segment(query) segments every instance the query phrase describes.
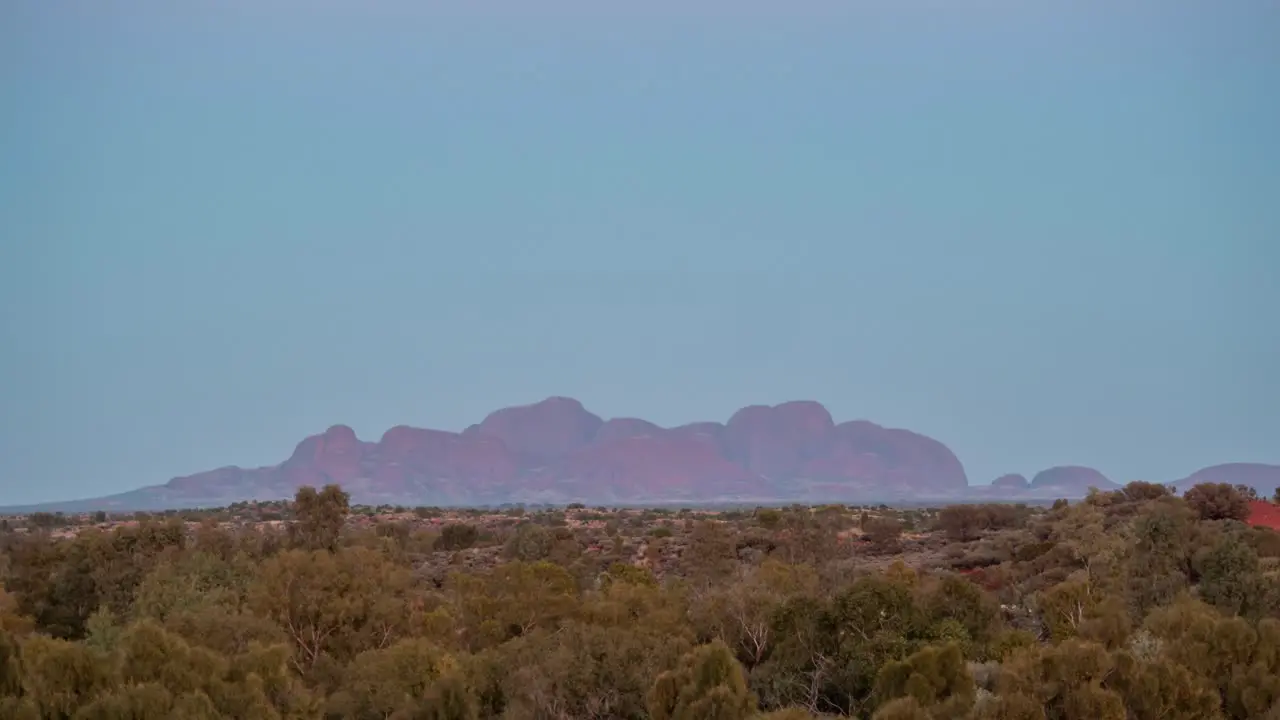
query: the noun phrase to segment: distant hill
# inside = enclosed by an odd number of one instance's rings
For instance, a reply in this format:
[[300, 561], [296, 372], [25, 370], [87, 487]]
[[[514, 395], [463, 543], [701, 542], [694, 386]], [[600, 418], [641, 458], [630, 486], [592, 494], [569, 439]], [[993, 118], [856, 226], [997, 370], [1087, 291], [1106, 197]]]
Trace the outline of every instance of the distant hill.
[[[602, 419], [571, 398], [553, 397], [534, 404], [499, 409], [461, 433], [401, 426], [389, 428], [377, 442], [361, 441], [350, 427], [339, 425], [302, 440], [284, 463], [260, 468], [225, 467], [108, 497], [0, 509], [4, 512], [44, 511], [129, 510], [220, 506], [239, 501], [287, 498], [301, 485], [341, 484], [359, 504], [448, 505], [585, 502], [604, 504], [750, 502], [864, 502], [1046, 499], [1083, 496], [1090, 486], [1108, 489], [1116, 486], [1095, 469], [1073, 466], [1050, 468], [1028, 480], [1011, 474], [992, 485], [971, 487], [959, 458], [941, 442], [905, 429], [886, 428], [863, 419], [836, 424], [821, 403], [805, 401], [743, 407], [725, 422], [697, 422], [667, 429], [639, 418]], [[1280, 484], [1280, 466], [1238, 464], [1220, 466], [1215, 477], [1242, 477]]]
[[1245, 485], [1255, 488], [1260, 497], [1271, 497], [1280, 487], [1280, 465], [1253, 463], [1225, 463], [1204, 468], [1174, 483], [1181, 491], [1201, 483], [1225, 483], [1233, 485]]

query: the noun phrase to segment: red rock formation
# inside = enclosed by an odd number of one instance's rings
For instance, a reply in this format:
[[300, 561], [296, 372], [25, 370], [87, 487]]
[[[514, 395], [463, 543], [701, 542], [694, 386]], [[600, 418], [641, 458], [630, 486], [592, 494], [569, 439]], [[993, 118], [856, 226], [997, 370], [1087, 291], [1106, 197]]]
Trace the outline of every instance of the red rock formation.
[[515, 479], [519, 469], [515, 456], [502, 440], [478, 434], [467, 435], [443, 431], [397, 426], [387, 431], [369, 456], [367, 464], [386, 477], [418, 477], [428, 481], [440, 479], [477, 482], [491, 484], [505, 484]]
[[351, 428], [344, 425], [334, 425], [321, 434], [310, 436], [297, 445], [292, 456], [280, 466], [283, 483], [295, 487], [306, 484], [317, 486], [329, 483], [348, 483], [360, 477], [361, 461], [364, 451], [364, 446]]
[[725, 431], [725, 425], [717, 422], [695, 422], [671, 428], [670, 432], [696, 437], [701, 437], [715, 444], [721, 454], [727, 456], [724, 445]]
[[597, 431], [592, 441], [593, 444], [608, 443], [615, 440], [633, 437], [649, 435], [656, 436], [664, 430], [653, 423], [638, 418], [614, 418], [603, 423]]
[[1042, 490], [1051, 488], [1074, 493], [1082, 493], [1094, 486], [1100, 490], [1111, 490], [1119, 487], [1096, 469], [1080, 466], [1058, 466], [1041, 471], [1033, 478], [1030, 484], [1031, 490]]
[[1027, 490], [1030, 486], [1029, 482], [1023, 475], [1014, 473], [1015, 474], [1005, 474], [995, 479], [991, 484], [992, 489], [998, 489], [1014, 491], [1022, 491]]
[[475, 428], [475, 433], [501, 439], [511, 451], [534, 462], [554, 460], [590, 443], [603, 423], [601, 418], [586, 411], [580, 402], [571, 398], [553, 397], [534, 404], [505, 408], [491, 413]]
[[892, 491], [897, 495], [933, 492], [951, 493], [964, 490], [969, 485], [963, 467], [951, 450], [938, 441], [906, 430], [886, 428], [867, 421], [852, 421], [836, 426], [823, 453], [806, 464], [803, 474], [813, 477], [857, 480], [862, 487]]
[[227, 466], [210, 471], [174, 478], [165, 485], [167, 489], [193, 497], [215, 497], [247, 491], [257, 488], [272, 488], [279, 484], [276, 468], [243, 469], [235, 466]]
[[836, 425], [823, 405], [808, 401], [747, 407], [734, 414], [726, 425], [703, 421], [666, 430], [639, 418], [619, 418], [604, 422], [571, 398], [551, 398], [535, 404], [498, 410], [461, 433], [398, 426], [387, 431], [377, 443], [361, 443], [350, 428], [338, 425], [299, 444], [290, 458], [278, 466], [248, 470], [228, 468], [170, 481], [165, 495], [194, 498], [288, 496], [300, 485], [336, 482], [350, 488], [357, 501], [400, 502], [568, 501], [575, 500], [625, 501], [866, 497], [877, 500], [916, 495], [956, 495], [967, 487], [963, 468], [952, 452], [939, 442], [911, 432], [858, 421]]
[[[469, 504], [503, 502], [624, 502], [736, 500], [884, 501], [902, 498], [925, 498], [942, 502], [970, 497], [992, 499], [1025, 493], [1028, 497], [1082, 497], [1089, 487], [1118, 488], [1094, 468], [1056, 466], [1037, 474], [1029, 484], [1022, 475], [1004, 475], [990, 485], [969, 489], [963, 465], [944, 444], [923, 435], [859, 420], [836, 425], [823, 405], [807, 401], [741, 408], [726, 424], [703, 421], [666, 429], [639, 418], [618, 418], [605, 422], [572, 399], [555, 397], [530, 405], [501, 409], [460, 433], [398, 426], [387, 431], [377, 443], [360, 441], [350, 427], [339, 425], [301, 441], [288, 459], [279, 465], [252, 469], [225, 467], [99, 501], [101, 507], [185, 507], [291, 496], [299, 485], [343, 484], [356, 502], [412, 504]], [[1184, 489], [1202, 481], [1252, 485], [1268, 497], [1280, 483], [1280, 465], [1237, 463], [1204, 468], [1178, 483]], [[1280, 511], [1265, 503], [1254, 505], [1254, 523], [1275, 524]]]
[[722, 442], [726, 429], [724, 424], [712, 421], [698, 422], [690, 423], [672, 428], [672, 431], [691, 434], [700, 434], [712, 437], [718, 442]]
[[1270, 497], [1280, 485], [1280, 465], [1274, 465], [1258, 463], [1229, 463], [1206, 467], [1175, 483], [1175, 486], [1184, 491], [1199, 483], [1227, 483], [1233, 485], [1246, 485], [1254, 487], [1261, 497]]
[[827, 445], [835, 425], [828, 411], [819, 402], [797, 401], [770, 407], [759, 405], [749, 406], [740, 410], [731, 417], [724, 432], [724, 445], [728, 458], [769, 479], [791, 476]]
[[722, 456], [718, 444], [712, 436], [658, 429], [654, 432], [612, 438], [580, 449], [540, 475], [539, 489], [570, 481], [574, 495], [621, 501], [663, 498], [678, 499], [699, 497], [759, 497], [768, 492], [766, 483], [745, 468]]

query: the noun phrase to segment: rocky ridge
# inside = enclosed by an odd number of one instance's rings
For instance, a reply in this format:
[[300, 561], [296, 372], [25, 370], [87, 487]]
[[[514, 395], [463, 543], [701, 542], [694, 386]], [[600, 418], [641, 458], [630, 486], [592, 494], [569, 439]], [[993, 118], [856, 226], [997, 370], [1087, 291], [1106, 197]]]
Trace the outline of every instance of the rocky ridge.
[[389, 429], [377, 442], [362, 442], [350, 427], [339, 425], [302, 440], [289, 458], [277, 466], [249, 469], [230, 467], [180, 478], [149, 490], [170, 502], [218, 502], [229, 499], [289, 497], [299, 485], [342, 484], [358, 502], [453, 504], [585, 501], [607, 503], [835, 499], [893, 499], [917, 495], [948, 496], [963, 492], [969, 483], [959, 459], [939, 441], [905, 430], [886, 428], [864, 420], [836, 424], [824, 406], [811, 400], [739, 409], [726, 423], [703, 422], [665, 428], [639, 418], [602, 419], [571, 398], [553, 397], [533, 404], [500, 409], [460, 433], [400, 426]]
[[[800, 401], [743, 407], [725, 422], [700, 422], [665, 428], [639, 418], [600, 418], [569, 397], [551, 397], [536, 403], [499, 409], [460, 433], [396, 425], [375, 442], [362, 441], [351, 428], [340, 424], [302, 440], [287, 459], [277, 465], [255, 468], [223, 467], [111, 497], [41, 506], [64, 509], [140, 509], [215, 506], [240, 501], [288, 498], [302, 485], [341, 484], [358, 504], [465, 505], [586, 502], [595, 504], [839, 502], [952, 502], [965, 499], [1034, 500], [1081, 497], [1092, 487], [1107, 490], [1118, 486], [1095, 469], [1077, 466], [1054, 466], [1031, 477], [1009, 474], [988, 485], [970, 486], [963, 465], [951, 450], [935, 439], [904, 429], [887, 428], [862, 419], [837, 424], [820, 402]], [[1178, 484], [1209, 480], [1251, 484], [1264, 489], [1280, 484], [1280, 466], [1238, 463], [1203, 469]]]

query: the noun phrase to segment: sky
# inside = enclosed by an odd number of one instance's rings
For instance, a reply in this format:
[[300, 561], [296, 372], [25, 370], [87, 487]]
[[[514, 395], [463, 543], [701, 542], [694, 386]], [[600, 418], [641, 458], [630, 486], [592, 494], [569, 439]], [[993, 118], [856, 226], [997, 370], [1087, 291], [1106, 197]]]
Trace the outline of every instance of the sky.
[[936, 436], [959, 455], [973, 484], [1062, 464], [1092, 465], [1115, 480], [1173, 480], [1220, 461], [1280, 462], [1280, 3], [1258, 1], [1089, 3], [941, 2], [375, 2], [11, 0], [0, 5], [0, 504], [102, 496], [225, 465], [259, 466], [283, 461], [302, 437], [343, 422], [371, 441], [396, 424], [461, 430], [495, 408], [568, 394], [602, 416], [639, 416], [664, 424], [726, 419], [741, 405], [819, 399], [838, 420], [867, 419]]

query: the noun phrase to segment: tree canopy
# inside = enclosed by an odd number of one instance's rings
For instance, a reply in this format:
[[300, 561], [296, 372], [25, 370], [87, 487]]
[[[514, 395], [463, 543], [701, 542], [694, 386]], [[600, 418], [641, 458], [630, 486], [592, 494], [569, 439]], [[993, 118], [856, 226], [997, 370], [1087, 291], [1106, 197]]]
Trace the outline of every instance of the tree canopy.
[[34, 515], [9, 519], [0, 537], [0, 717], [19, 720], [210, 719], [547, 720], [578, 719], [728, 720], [839, 717], [902, 719], [1174, 720], [1280, 718], [1280, 534], [1244, 523], [1250, 504], [1233, 486], [1199, 485], [1180, 497], [1159, 485], [1137, 483], [1048, 508], [988, 504], [932, 509], [826, 506], [713, 511], [586, 508], [465, 510], [353, 507], [341, 487], [301, 488], [293, 501], [123, 517]]

